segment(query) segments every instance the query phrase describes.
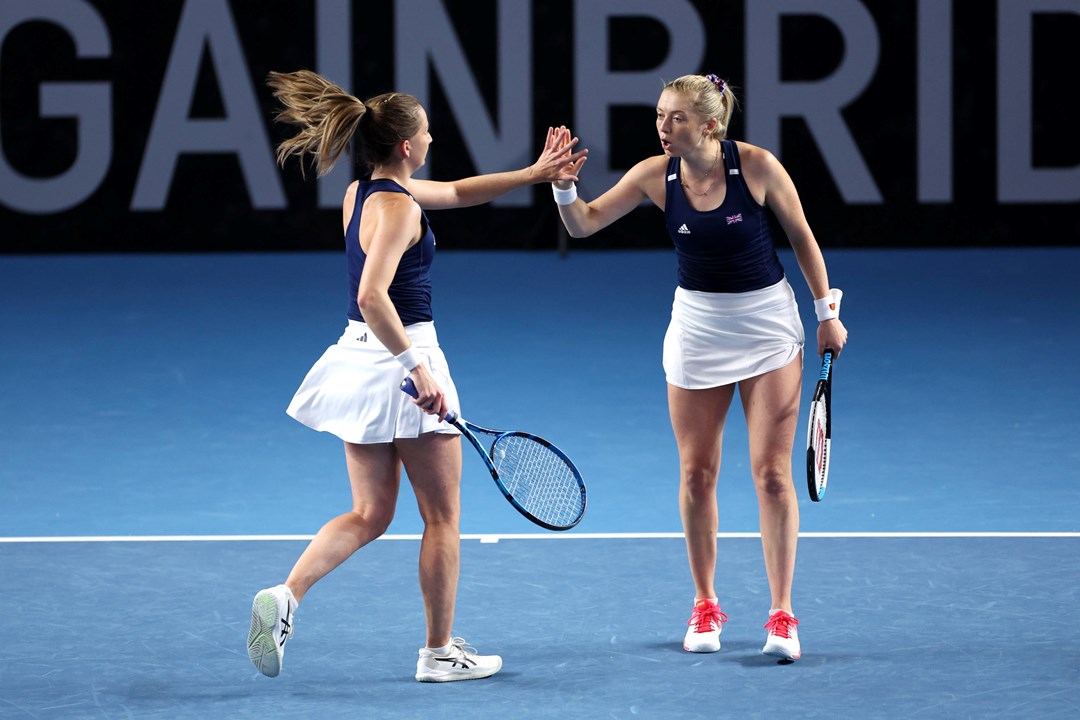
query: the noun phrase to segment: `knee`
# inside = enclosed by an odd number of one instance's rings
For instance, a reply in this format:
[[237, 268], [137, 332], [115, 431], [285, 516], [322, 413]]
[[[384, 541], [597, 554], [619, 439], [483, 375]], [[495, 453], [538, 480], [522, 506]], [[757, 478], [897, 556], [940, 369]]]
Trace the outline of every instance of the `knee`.
[[394, 508], [384, 509], [362, 508], [352, 510], [350, 514], [352, 524], [356, 526], [361, 526], [376, 533], [380, 536], [387, 531], [394, 517]]
[[459, 514], [447, 512], [449, 513], [442, 513], [432, 514], [423, 518], [425, 528], [436, 530], [442, 530], [455, 533], [459, 531]]
[[784, 499], [793, 489], [790, 469], [781, 463], [765, 463], [756, 467], [753, 474], [758, 493], [764, 498], [775, 499]]
[[454, 504], [440, 504], [435, 506], [430, 505], [420, 508], [420, 514], [425, 528], [454, 530], [456, 532], [459, 525], [460, 517], [460, 508]]
[[713, 466], [688, 466], [683, 468], [682, 479], [684, 495], [692, 502], [699, 502], [712, 501], [715, 496], [717, 483], [718, 469]]

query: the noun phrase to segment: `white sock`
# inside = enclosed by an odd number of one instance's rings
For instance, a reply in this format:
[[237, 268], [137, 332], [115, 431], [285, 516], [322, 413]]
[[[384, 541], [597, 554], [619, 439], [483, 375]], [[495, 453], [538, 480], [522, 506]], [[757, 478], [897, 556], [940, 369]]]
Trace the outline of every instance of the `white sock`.
[[443, 656], [450, 652], [452, 647], [452, 643], [441, 647], [435, 648], [428, 647], [427, 649], [434, 655]]

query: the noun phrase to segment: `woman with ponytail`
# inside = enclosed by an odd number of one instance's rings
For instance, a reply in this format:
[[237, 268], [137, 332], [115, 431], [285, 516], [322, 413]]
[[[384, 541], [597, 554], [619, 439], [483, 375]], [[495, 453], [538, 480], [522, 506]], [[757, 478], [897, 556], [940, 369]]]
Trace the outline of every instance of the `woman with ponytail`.
[[[426, 112], [414, 96], [391, 91], [363, 102], [314, 72], [271, 73], [268, 82], [281, 106], [277, 120], [295, 127], [297, 132], [278, 146], [277, 159], [282, 165], [292, 155], [311, 162], [321, 177], [352, 147], [368, 172], [367, 179], [353, 182], [345, 193], [342, 216], [349, 286], [347, 327], [310, 370], [288, 407], [288, 414], [309, 427], [334, 434], [343, 441], [353, 508], [325, 524], [300, 556], [284, 583], [261, 591], [254, 598], [248, 644], [249, 657], [262, 674], [275, 677], [281, 670], [285, 643], [292, 636], [296, 606], [314, 584], [365, 545], [384, 533], [394, 516], [403, 466], [408, 476], [424, 523], [418, 571], [426, 618], [426, 642], [420, 650], [415, 677], [418, 681], [437, 682], [484, 678], [498, 672], [503, 663], [499, 655], [479, 656], [463, 639], [452, 635], [459, 567], [461, 445], [458, 430], [442, 421], [450, 409], [461, 407], [446, 359], [440, 348], [432, 315], [430, 267], [435, 253], [435, 239], [424, 210], [473, 206], [534, 183], [577, 180], [570, 168], [585, 155], [565, 128], [549, 129], [541, 157], [529, 168], [442, 183], [411, 178], [425, 163], [431, 140]], [[405, 376], [411, 377], [419, 395], [414, 401], [398, 389]]]
[[[766, 149], [726, 137], [735, 106], [733, 90], [718, 76], [686, 75], [665, 84], [656, 107], [656, 127], [662, 152], [633, 166], [614, 187], [589, 203], [578, 199], [572, 180], [558, 181], [552, 186], [563, 222], [572, 237], [585, 237], [611, 224], [648, 199], [663, 211], [678, 260], [678, 281], [663, 350], [670, 418], [680, 457], [679, 503], [696, 597], [682, 645], [688, 652], [714, 652], [720, 649], [720, 633], [727, 616], [721, 612], [714, 584], [718, 526], [717, 485], [725, 420], [738, 386], [749, 435], [750, 469], [758, 499], [761, 537], [771, 597], [763, 653], [791, 661], [802, 655], [791, 598], [799, 519], [791, 462], [801, 386], [804, 333], [794, 295], [775, 249], [767, 214], [775, 216], [794, 251], [800, 269], [816, 301], [818, 356], [830, 347], [838, 358], [848, 336], [839, 319], [839, 290], [831, 290], [822, 253], [806, 219], [795, 186], [780, 162]], [[572, 167], [580, 171], [584, 157]]]

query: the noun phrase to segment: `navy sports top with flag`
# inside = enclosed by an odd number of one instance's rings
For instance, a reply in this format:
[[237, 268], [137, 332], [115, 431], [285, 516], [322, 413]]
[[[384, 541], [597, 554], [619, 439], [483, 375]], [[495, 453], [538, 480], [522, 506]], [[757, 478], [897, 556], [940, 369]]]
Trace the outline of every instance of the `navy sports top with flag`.
[[[421, 239], [404, 253], [389, 288], [389, 296], [403, 324], [408, 325], [432, 320], [430, 268], [435, 254], [435, 239], [426, 216], [421, 210]], [[348, 319], [364, 322], [363, 317], [357, 303], [358, 286], [366, 259], [366, 254], [359, 243], [359, 227], [364, 201], [375, 192], [399, 192], [412, 197], [407, 190], [394, 181], [386, 179], [359, 182], [353, 213], [345, 233], [348, 284], [349, 290]]]
[[742, 176], [736, 143], [725, 139], [722, 143], [722, 162], [727, 179], [726, 195], [722, 204], [716, 210], [701, 212], [692, 208], [681, 184], [681, 161], [677, 156], [669, 160], [667, 172], [665, 210], [667, 228], [675, 246], [678, 259], [678, 285], [687, 290], [722, 293], [746, 292], [772, 286], [784, 278], [784, 271], [776, 252], [767, 216], [768, 209], [754, 200]]

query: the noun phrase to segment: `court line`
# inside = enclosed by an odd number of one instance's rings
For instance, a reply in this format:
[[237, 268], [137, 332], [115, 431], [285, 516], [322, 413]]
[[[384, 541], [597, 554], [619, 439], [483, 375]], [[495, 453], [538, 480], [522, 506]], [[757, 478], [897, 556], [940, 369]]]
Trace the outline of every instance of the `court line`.
[[[84, 543], [107, 542], [207, 542], [232, 541], [310, 541], [314, 535], [150, 535], [134, 536], [42, 536], [0, 537], [0, 543]], [[1080, 538], [1080, 532], [806, 532], [798, 534], [800, 538], [937, 538]], [[462, 540], [477, 540], [483, 543], [496, 543], [502, 540], [644, 539], [685, 539], [682, 532], [600, 533], [550, 533], [473, 533], [460, 535]], [[718, 539], [760, 539], [760, 533], [752, 532], [717, 533]], [[377, 539], [386, 541], [403, 540], [418, 541], [423, 537], [419, 534], [390, 534]]]

